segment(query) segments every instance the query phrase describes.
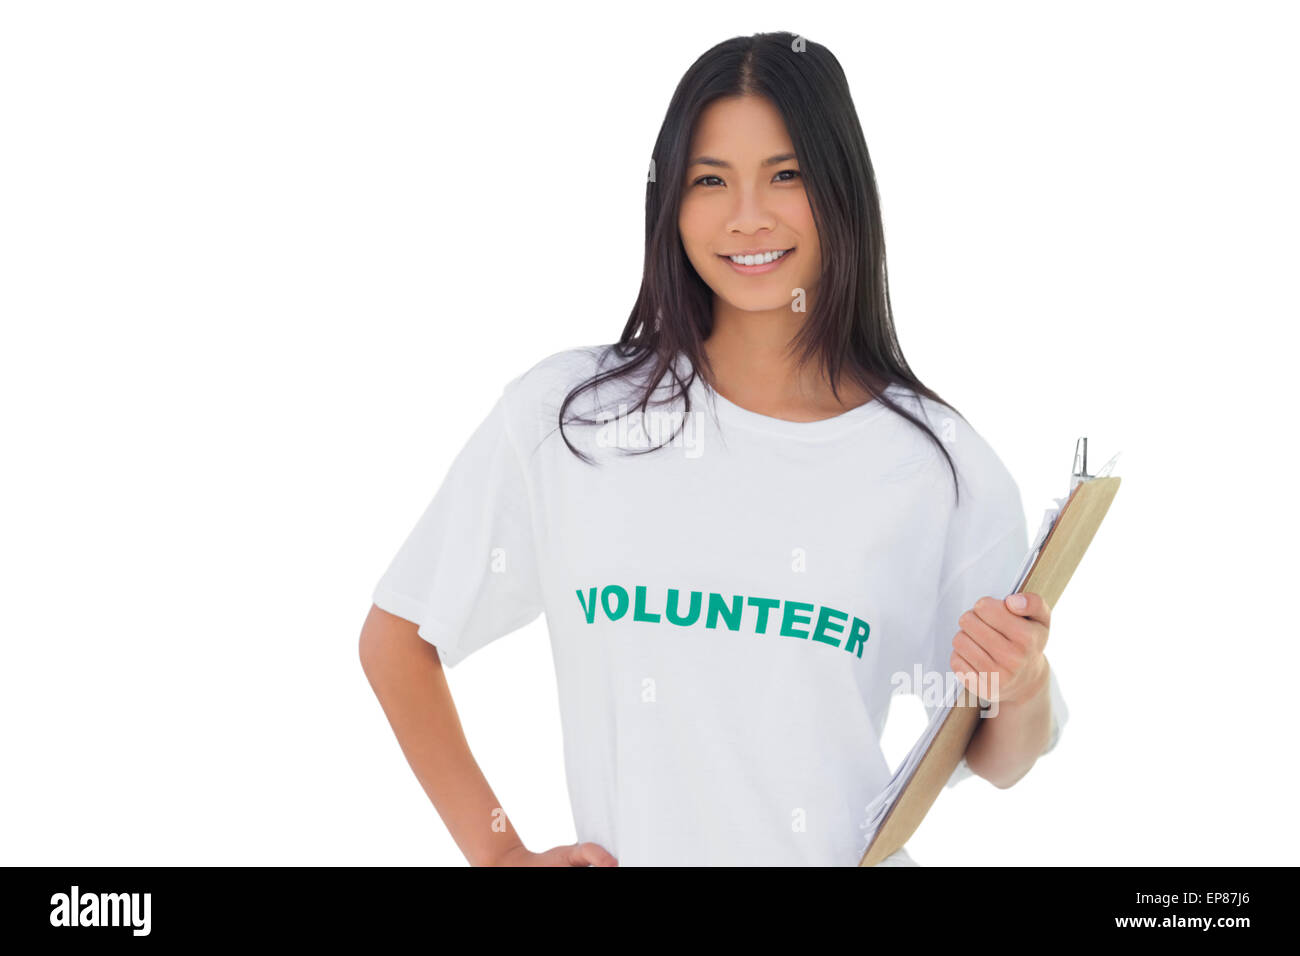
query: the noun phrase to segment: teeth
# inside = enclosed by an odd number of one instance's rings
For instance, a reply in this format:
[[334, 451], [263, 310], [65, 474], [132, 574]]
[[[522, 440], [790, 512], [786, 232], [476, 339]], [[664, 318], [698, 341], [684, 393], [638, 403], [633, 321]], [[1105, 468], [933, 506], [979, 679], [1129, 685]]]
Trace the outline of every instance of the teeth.
[[730, 260], [737, 264], [748, 265], [756, 265], [769, 263], [784, 256], [789, 250], [770, 252], [759, 255], [729, 256]]

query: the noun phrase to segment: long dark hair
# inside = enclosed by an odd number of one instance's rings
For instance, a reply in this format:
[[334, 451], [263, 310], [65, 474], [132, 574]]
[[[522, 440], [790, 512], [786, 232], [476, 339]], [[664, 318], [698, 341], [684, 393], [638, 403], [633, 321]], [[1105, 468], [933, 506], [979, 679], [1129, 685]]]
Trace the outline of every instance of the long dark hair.
[[[800, 367], [815, 359], [838, 401], [840, 376], [846, 375], [877, 400], [924, 431], [948, 461], [956, 494], [957, 473], [951, 456], [929, 426], [883, 394], [889, 384], [900, 384], [959, 413], [918, 380], [905, 361], [895, 332], [888, 289], [883, 228], [873, 166], [842, 67], [826, 47], [785, 31], [733, 38], [711, 48], [692, 64], [675, 90], [654, 147], [646, 194], [644, 277], [635, 305], [618, 341], [606, 350], [623, 364], [596, 373], [571, 389], [559, 409], [559, 429], [570, 452], [590, 464], [592, 460], [563, 434], [566, 423], [596, 424], [600, 420], [565, 414], [577, 397], [607, 381], [646, 374], [637, 407], [643, 414], [668, 374], [671, 394], [654, 405], [682, 399], [689, 414], [689, 388], [701, 367], [712, 374], [703, 345], [713, 329], [712, 292], [685, 255], [677, 225], [692, 133], [698, 116], [709, 103], [724, 97], [759, 95], [769, 98], [784, 119], [796, 153], [819, 238], [823, 263], [819, 287], [806, 321], [790, 345]], [[677, 357], [689, 359], [689, 375], [682, 377]], [[629, 453], [648, 453], [664, 445]]]

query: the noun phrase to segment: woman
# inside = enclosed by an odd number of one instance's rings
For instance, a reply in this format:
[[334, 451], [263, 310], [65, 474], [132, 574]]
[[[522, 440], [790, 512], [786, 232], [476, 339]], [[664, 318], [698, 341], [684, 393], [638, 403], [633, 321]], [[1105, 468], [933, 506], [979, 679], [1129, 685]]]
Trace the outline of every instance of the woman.
[[[378, 584], [361, 640], [363, 665], [417, 775], [470, 863], [489, 865], [856, 865], [862, 853], [864, 810], [891, 777], [878, 742], [893, 690], [916, 692], [934, 713], [934, 677], [957, 679], [999, 705], [979, 726], [951, 784], [973, 773], [1009, 787], [1055, 742], [1066, 713], [1044, 655], [1050, 611], [1035, 594], [1022, 609], [1002, 600], [1029, 543], [1015, 480], [971, 426], [916, 378], [901, 355], [891, 319], [880, 211], [870, 159], [841, 67], [827, 49], [789, 33], [730, 39], [704, 54], [681, 80], [656, 143], [647, 195], [645, 269], [640, 296], [616, 345], [559, 351], [513, 380], [453, 464], [442, 486]], [[553, 650], [577, 843], [533, 853], [509, 824], [467, 748], [441, 670], [545, 613]], [[915, 866], [901, 850], [888, 863]]]

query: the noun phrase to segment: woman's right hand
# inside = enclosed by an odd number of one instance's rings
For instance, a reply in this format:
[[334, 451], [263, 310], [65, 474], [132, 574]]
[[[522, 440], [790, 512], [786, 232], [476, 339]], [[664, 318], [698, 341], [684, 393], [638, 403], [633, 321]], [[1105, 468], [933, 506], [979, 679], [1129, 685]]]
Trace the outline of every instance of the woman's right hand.
[[575, 867], [598, 866], [618, 866], [617, 860], [597, 843], [586, 842], [555, 847], [538, 853], [533, 852], [521, 845], [506, 852], [494, 865], [499, 866], [568, 866]]

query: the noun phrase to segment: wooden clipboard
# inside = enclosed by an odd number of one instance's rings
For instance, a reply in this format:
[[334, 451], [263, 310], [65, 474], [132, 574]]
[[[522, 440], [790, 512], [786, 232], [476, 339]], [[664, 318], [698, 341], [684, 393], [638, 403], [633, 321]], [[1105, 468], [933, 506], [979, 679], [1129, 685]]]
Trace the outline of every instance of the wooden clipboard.
[[[953, 707], [868, 845], [858, 866], [873, 866], [904, 846], [919, 826], [961, 760], [976, 729], [980, 711], [978, 698], [963, 686], [958, 692], [958, 706]], [[1077, 483], [1062, 507], [1021, 587], [1014, 593], [1029, 592], [1040, 594], [1050, 607], [1054, 608], [1101, 524], [1120, 485], [1121, 477], [1090, 477]]]

